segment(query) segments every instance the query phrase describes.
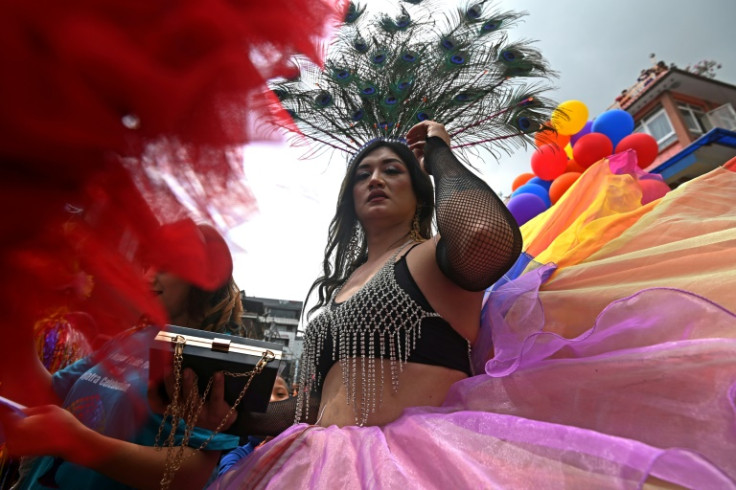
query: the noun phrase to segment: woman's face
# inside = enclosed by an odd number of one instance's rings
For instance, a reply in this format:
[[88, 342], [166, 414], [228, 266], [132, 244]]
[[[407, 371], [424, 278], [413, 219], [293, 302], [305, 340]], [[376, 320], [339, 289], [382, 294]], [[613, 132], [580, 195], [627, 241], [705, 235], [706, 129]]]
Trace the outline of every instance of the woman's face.
[[191, 285], [187, 282], [172, 274], [165, 272], [159, 272], [152, 270], [148, 270], [146, 275], [150, 282], [153, 293], [158, 296], [169, 317], [169, 321], [174, 325], [187, 326], [189, 320], [188, 315], [188, 301]]
[[276, 380], [271, 393], [270, 402], [281, 401], [289, 398], [289, 392], [285, 380], [281, 376], [277, 376]]
[[364, 225], [374, 219], [402, 221], [410, 221], [416, 213], [417, 201], [412, 185], [411, 177], [405, 164], [395, 152], [387, 147], [379, 147], [366, 155], [356, 168], [353, 178], [353, 197], [356, 215]]

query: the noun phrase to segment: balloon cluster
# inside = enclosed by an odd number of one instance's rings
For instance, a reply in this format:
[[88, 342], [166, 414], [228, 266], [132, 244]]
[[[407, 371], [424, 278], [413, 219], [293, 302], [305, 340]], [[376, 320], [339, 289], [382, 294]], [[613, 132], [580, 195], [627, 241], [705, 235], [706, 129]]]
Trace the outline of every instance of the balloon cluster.
[[638, 167], [643, 169], [650, 165], [659, 153], [658, 144], [653, 137], [645, 133], [632, 133], [635, 124], [632, 115], [621, 109], [609, 110], [590, 120], [587, 106], [579, 100], [571, 100], [560, 103], [553, 113], [548, 125], [551, 129], [538, 132], [535, 137], [536, 149], [531, 158], [532, 173], [519, 174], [513, 182], [511, 198], [506, 205], [520, 225], [554, 205], [577, 180], [586, 169], [603, 158], [631, 149], [636, 153]]

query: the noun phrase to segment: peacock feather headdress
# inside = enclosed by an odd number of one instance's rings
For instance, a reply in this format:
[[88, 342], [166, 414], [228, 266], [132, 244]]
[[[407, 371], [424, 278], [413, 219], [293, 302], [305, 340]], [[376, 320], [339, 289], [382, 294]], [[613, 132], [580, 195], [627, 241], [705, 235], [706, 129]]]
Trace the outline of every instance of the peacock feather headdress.
[[411, 126], [425, 119], [431, 119], [443, 123], [452, 137], [454, 149], [481, 145], [491, 151], [525, 145], [530, 139], [530, 135], [543, 128], [556, 104], [540, 96], [551, 87], [547, 84], [551, 73], [541, 54], [530, 46], [530, 41], [508, 42], [507, 31], [525, 14], [494, 11], [486, 0], [471, 1], [451, 12], [437, 14], [438, 5], [425, 0], [403, 0], [396, 15], [381, 13], [369, 17], [365, 7], [351, 2], [335, 40], [329, 45], [324, 70], [304, 60], [296, 60], [299, 74], [292, 78], [273, 81], [271, 88], [293, 119], [294, 125], [284, 124], [286, 130], [326, 146], [354, 155], [366, 142], [379, 137], [399, 140]]

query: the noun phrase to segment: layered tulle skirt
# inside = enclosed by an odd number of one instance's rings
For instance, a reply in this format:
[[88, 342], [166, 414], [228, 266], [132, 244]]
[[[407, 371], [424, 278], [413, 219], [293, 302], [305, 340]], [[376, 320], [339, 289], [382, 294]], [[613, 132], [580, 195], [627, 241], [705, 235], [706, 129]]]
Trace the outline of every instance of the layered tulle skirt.
[[382, 427], [320, 427], [297, 425], [257, 450], [214, 483], [215, 488], [634, 488], [645, 487], [736, 488], [736, 314], [736, 259], [736, 173], [723, 166], [642, 207], [639, 179], [651, 178], [637, 170], [629, 154], [602, 161], [589, 169], [557, 205], [523, 226], [526, 253], [512, 273], [490, 291], [484, 305], [481, 335], [473, 354], [482, 373], [455, 384], [441, 408], [418, 407], [406, 410], [399, 419]]

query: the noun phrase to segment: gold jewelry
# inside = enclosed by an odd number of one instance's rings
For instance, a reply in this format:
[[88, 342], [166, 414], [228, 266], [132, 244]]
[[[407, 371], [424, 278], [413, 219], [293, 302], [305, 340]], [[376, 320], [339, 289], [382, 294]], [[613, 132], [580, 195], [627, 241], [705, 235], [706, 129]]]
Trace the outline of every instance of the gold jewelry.
[[417, 242], [422, 242], [426, 240], [423, 236], [422, 238], [419, 220], [419, 214], [417, 210], [412, 220], [409, 235], [412, 241]]

